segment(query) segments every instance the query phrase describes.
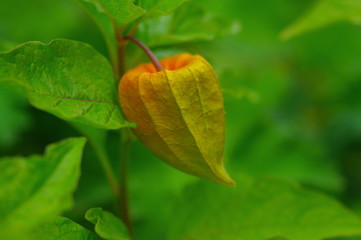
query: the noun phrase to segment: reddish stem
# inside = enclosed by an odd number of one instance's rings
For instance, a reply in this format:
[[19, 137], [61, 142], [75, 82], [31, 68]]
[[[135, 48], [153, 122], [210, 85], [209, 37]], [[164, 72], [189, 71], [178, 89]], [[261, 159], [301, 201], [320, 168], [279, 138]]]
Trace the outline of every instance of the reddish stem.
[[133, 42], [139, 46], [140, 46], [150, 59], [157, 70], [158, 71], [162, 71], [164, 69], [157, 58], [156, 57], [148, 47], [141, 42], [135, 38], [131, 36], [124, 36], [123, 39], [132, 41]]

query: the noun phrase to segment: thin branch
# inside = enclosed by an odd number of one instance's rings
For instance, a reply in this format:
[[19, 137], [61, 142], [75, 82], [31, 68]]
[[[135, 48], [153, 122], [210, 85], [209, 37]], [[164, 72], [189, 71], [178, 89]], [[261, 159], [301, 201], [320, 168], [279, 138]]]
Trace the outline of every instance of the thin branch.
[[97, 144], [90, 140], [91, 145], [92, 145], [95, 152], [101, 165], [107, 179], [111, 187], [114, 194], [117, 198], [120, 198], [120, 188], [118, 184], [116, 176], [115, 176], [111, 166], [110, 163], [109, 159], [107, 155], [101, 147]]
[[119, 200], [120, 214], [121, 218], [128, 230], [130, 236], [134, 240], [134, 236], [129, 212], [128, 193], [128, 181], [127, 183], [128, 175], [128, 166], [130, 158], [130, 154], [131, 140], [130, 133], [128, 129], [123, 129], [120, 133], [120, 142], [121, 146], [120, 159], [120, 196]]
[[70, 123], [71, 127], [72, 126], [85, 136], [88, 138], [89, 142], [93, 149], [101, 167], [112, 190], [112, 191], [117, 199], [120, 197], [120, 193], [118, 181], [116, 175], [115, 175], [111, 165], [110, 160], [104, 147], [103, 141], [104, 139], [95, 138], [88, 130], [87, 132], [87, 127], [83, 126], [83, 125], [71, 122]]
[[162, 71], [164, 69], [157, 58], [156, 57], [148, 47], [144, 44], [135, 38], [131, 36], [125, 36], [124, 39], [129, 40], [133, 42], [143, 49], [143, 50], [147, 55], [150, 59], [157, 70], [158, 71]]
[[126, 43], [123, 38], [120, 30], [116, 25], [112, 25], [114, 26], [114, 31], [118, 48], [117, 54], [118, 62], [117, 70], [118, 74], [118, 77], [117, 81], [120, 81], [120, 79], [123, 75], [125, 71], [125, 45]]

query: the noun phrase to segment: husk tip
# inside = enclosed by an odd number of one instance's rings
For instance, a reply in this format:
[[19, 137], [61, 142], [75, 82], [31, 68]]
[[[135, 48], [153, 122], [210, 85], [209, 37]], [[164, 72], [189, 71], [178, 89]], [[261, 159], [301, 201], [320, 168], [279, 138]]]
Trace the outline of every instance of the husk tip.
[[230, 176], [223, 166], [220, 168], [218, 168], [215, 172], [216, 177], [217, 175], [218, 181], [219, 183], [230, 186], [236, 186], [236, 184], [235, 182]]

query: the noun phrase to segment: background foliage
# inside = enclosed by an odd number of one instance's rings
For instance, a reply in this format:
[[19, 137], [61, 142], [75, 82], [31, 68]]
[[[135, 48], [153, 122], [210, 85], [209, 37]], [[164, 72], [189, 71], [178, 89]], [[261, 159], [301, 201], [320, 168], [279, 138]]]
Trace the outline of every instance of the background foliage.
[[[204, 56], [214, 67], [220, 79], [225, 100], [227, 127], [225, 159], [227, 167], [237, 181], [237, 187], [229, 188], [194, 178], [165, 165], [135, 139], [132, 146], [129, 177], [132, 220], [136, 239], [201, 239], [205, 240], [238, 239], [256, 240], [267, 239], [320, 239], [342, 237], [336, 239], [361, 239], [361, 37], [360, 25], [361, 5], [359, 0], [288, 1], [284, 0], [267, 1], [235, 0], [166, 1], [44, 0], [2, 0], [0, 4], [0, 50], [4, 52], [0, 56], [0, 156], [7, 156], [0, 160], [0, 230], [6, 240], [32, 238], [23, 233], [36, 231], [35, 239], [130, 239], [117, 217], [117, 205], [96, 156], [100, 154], [112, 160], [110, 168], [119, 169], [119, 138], [116, 131], [107, 131], [94, 128], [113, 129], [131, 125], [121, 118], [111, 66], [104, 57], [115, 59], [115, 45], [114, 32], [108, 14], [120, 25], [130, 23], [125, 30], [138, 26], [136, 36], [152, 48], [159, 58], [186, 51]], [[133, 45], [128, 45], [126, 63], [129, 68], [147, 60], [143, 53]], [[87, 98], [94, 102], [51, 99], [49, 94], [65, 98]], [[79, 165], [84, 138], [62, 139], [85, 136], [89, 139]], [[15, 51], [6, 53], [23, 42], [40, 41], [46, 44], [60, 37], [50, 45], [33, 42], [17, 47]], [[100, 5], [108, 9], [107, 13], [98, 9]], [[67, 122], [58, 118], [77, 121]]]

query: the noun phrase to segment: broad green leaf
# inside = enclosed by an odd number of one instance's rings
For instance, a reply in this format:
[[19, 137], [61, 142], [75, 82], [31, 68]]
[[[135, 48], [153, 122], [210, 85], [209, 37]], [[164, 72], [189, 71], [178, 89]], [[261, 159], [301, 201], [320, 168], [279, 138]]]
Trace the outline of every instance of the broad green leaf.
[[11, 157], [0, 159], [0, 229], [1, 232], [16, 233], [20, 231], [25, 233], [38, 226], [54, 218], [65, 210], [69, 209], [72, 204], [72, 194], [76, 187], [80, 172], [80, 163], [82, 152], [85, 142], [85, 138], [71, 138], [48, 146], [43, 156], [34, 155], [26, 158], [22, 157]]
[[128, 240], [130, 239], [128, 235], [127, 230], [122, 222], [112, 214], [109, 212], [105, 211], [100, 208], [92, 208], [86, 212], [85, 218], [89, 221], [95, 224], [95, 230], [98, 235], [103, 238], [107, 240]]
[[361, 25], [361, 1], [357, 0], [319, 0], [317, 4], [304, 16], [302, 17], [286, 29], [281, 33], [281, 37], [286, 40], [302, 34], [325, 26], [338, 21], [347, 21], [357, 25]]
[[48, 44], [44, 44], [39, 42], [29, 42], [21, 45], [10, 52], [4, 53], [0, 53], [0, 83], [6, 83], [11, 85], [20, 87], [27, 95], [31, 104], [37, 108], [44, 110], [64, 119], [92, 125], [96, 127], [108, 129], [116, 129], [130, 125], [123, 118], [118, 103], [118, 96], [111, 68], [108, 62], [105, 58], [89, 45], [80, 42], [67, 40], [55, 40]]
[[103, 27], [105, 16], [110, 20], [110, 23], [115, 23], [119, 27], [123, 26], [135, 20], [144, 14], [145, 10], [140, 7], [135, 5], [132, 1], [128, 0], [78, 0], [89, 12], [94, 19]]
[[144, 14], [145, 10], [135, 5], [129, 0], [77, 0], [80, 4], [93, 19], [100, 29], [107, 44], [109, 53], [113, 63], [114, 62], [117, 66], [118, 61], [117, 50], [117, 44], [115, 35], [114, 30], [115, 27], [122, 27], [127, 24], [135, 20]]
[[98, 2], [95, 0], [78, 0], [79, 3], [88, 14], [93, 20], [98, 27], [106, 43], [110, 57], [111, 61], [115, 63], [116, 64], [118, 64], [117, 48], [117, 44], [114, 31], [114, 28], [111, 20], [101, 7], [100, 7]]
[[69, 219], [64, 217], [59, 217], [51, 223], [46, 225], [40, 229], [40, 231], [36, 233], [36, 239], [39, 240], [101, 240], [101, 238], [97, 237], [94, 233], [85, 228]]
[[139, 0], [135, 2], [138, 4], [136, 5], [138, 5], [147, 11], [146, 15], [144, 16], [147, 18], [157, 17], [167, 15], [174, 11], [175, 10], [185, 2], [188, 0]]
[[184, 192], [180, 201], [176, 202], [173, 211], [171, 222], [169, 226], [170, 234], [168, 240], [194, 240], [198, 239], [207, 240], [237, 239], [252, 240], [258, 240], [279, 237], [295, 240], [319, 240], [331, 237], [361, 235], [361, 219], [334, 200], [320, 193], [308, 191], [295, 184], [270, 177], [255, 179], [245, 176], [238, 178], [237, 187], [233, 188], [227, 188], [217, 185], [201, 182], [190, 187]]
[[185, 4], [172, 14], [170, 15], [152, 19], [145, 20], [139, 27], [137, 35], [142, 41], [153, 47], [158, 46], [176, 44], [195, 41], [208, 41], [221, 36], [234, 34], [238, 32], [240, 28], [239, 22], [230, 20], [224, 17], [212, 14], [208, 12], [199, 5], [192, 3]]

